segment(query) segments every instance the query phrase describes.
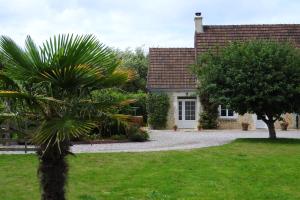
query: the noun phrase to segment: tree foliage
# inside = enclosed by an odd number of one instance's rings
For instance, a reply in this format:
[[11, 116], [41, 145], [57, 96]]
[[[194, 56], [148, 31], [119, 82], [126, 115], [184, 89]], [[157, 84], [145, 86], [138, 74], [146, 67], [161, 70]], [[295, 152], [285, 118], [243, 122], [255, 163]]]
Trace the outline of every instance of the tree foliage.
[[201, 92], [200, 95], [200, 99], [202, 107], [202, 112], [200, 113], [200, 117], [199, 122], [202, 128], [207, 129], [213, 129], [217, 128], [218, 124], [217, 120], [218, 118], [218, 104], [215, 103], [210, 101], [209, 94], [204, 92]]
[[116, 52], [118, 56], [122, 61], [121, 65], [124, 67], [135, 71], [136, 75], [135, 79], [130, 82], [129, 82], [122, 87], [125, 91], [131, 92], [146, 91], [147, 72], [148, 70], [148, 55], [147, 55], [142, 47], [138, 47], [133, 51], [129, 49], [127, 49], [124, 51], [116, 50]]
[[252, 113], [256, 113], [268, 126], [271, 139], [276, 137], [274, 126], [274, 122], [280, 118], [283, 113], [291, 113], [299, 109], [300, 89], [300, 55], [299, 50], [289, 43], [279, 43], [274, 41], [262, 40], [255, 40], [241, 43], [232, 43], [224, 49], [218, 49], [214, 52], [209, 52], [200, 56], [194, 69], [199, 79], [199, 84], [200, 92], [208, 92], [212, 102], [225, 105], [229, 107], [239, 114]]
[[167, 118], [170, 105], [168, 95], [163, 93], [152, 93], [148, 95], [147, 104], [148, 119], [148, 123], [152, 128], [157, 129], [162, 129], [166, 127]]

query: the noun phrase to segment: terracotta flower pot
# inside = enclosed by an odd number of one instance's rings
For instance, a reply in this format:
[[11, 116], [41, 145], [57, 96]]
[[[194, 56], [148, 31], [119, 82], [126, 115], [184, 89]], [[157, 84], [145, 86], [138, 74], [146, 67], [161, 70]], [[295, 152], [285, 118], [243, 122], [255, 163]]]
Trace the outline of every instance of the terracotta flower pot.
[[174, 125], [173, 128], [174, 131], [177, 131], [178, 128], [177, 125]]
[[249, 123], [242, 123], [242, 130], [244, 131], [248, 131]]
[[199, 125], [197, 127], [198, 131], [201, 131], [202, 127], [203, 126]]
[[143, 124], [143, 116], [132, 116], [131, 119], [132, 123], [136, 124], [134, 125], [142, 126]]
[[286, 131], [287, 131], [287, 129], [289, 124], [287, 122], [283, 122], [279, 125], [281, 126], [281, 130]]

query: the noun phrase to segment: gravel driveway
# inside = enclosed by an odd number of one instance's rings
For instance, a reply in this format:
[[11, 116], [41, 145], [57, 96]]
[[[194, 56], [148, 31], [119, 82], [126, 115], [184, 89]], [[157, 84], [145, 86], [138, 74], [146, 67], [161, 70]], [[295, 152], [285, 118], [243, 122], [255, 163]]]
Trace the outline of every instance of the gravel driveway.
[[[90, 144], [75, 145], [71, 147], [72, 152], [77, 153], [88, 153], [111, 152], [136, 152], [155, 151], [178, 150], [183, 150], [213, 146], [216, 146], [228, 143], [238, 138], [267, 138], [268, 134], [267, 130], [246, 131], [234, 130], [220, 130], [200, 131], [202, 132], [194, 131], [187, 131], [181, 130], [176, 132], [172, 131], [162, 131], [154, 130], [150, 132], [150, 141], [141, 143], [137, 142], [120, 143], [104, 144], [98, 144], [88, 145]], [[281, 131], [277, 130], [277, 136], [284, 138], [300, 138], [300, 130]], [[4, 154], [17, 153], [22, 154], [25, 152], [0, 152], [0, 154]]]
[[[136, 152], [155, 151], [178, 150], [190, 149], [203, 147], [216, 146], [228, 143], [238, 138], [267, 138], [268, 134], [267, 130], [246, 131], [232, 130], [222, 130], [200, 131], [202, 132], [194, 131], [162, 131], [154, 130], [150, 132], [150, 141], [141, 143], [132, 143], [134, 142], [126, 143], [100, 144], [90, 145], [77, 145], [72, 147], [72, 151], [75, 153], [98, 152]], [[293, 130], [289, 131], [281, 131], [277, 130], [277, 136], [285, 138], [300, 138], [300, 131]]]

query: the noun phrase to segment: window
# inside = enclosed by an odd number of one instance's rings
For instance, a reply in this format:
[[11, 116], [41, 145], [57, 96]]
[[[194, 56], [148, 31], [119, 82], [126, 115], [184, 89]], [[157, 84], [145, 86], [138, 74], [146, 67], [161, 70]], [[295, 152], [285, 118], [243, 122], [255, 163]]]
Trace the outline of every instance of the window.
[[182, 101], [177, 102], [179, 103], [179, 120], [182, 120]]
[[220, 105], [219, 108], [219, 114], [221, 118], [236, 118], [236, 116], [233, 110], [232, 109], [228, 109], [228, 108], [222, 105]]
[[185, 120], [195, 120], [195, 101], [185, 101]]

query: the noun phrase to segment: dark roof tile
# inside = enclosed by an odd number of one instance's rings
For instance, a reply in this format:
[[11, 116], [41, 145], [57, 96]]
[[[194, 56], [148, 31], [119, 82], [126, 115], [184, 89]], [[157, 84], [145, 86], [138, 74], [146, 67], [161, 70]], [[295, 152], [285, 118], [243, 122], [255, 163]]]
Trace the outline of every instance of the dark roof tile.
[[195, 43], [196, 53], [194, 48], [150, 48], [149, 56], [150, 60], [150, 65], [148, 73], [147, 88], [150, 90], [160, 90], [164, 89], [168, 90], [175, 89], [196, 89], [196, 79], [189, 71], [188, 66], [194, 63], [196, 54], [202, 53], [209, 50], [213, 50], [217, 47], [223, 47], [227, 45], [231, 42], [240, 41], [245, 41], [255, 39], [268, 39], [280, 41], [291, 41], [295, 46], [300, 48], [300, 24], [282, 24], [266, 25], [214, 25], [204, 26], [204, 32], [195, 34]]
[[194, 48], [150, 48], [149, 55], [150, 61], [150, 65], [148, 73], [147, 82], [147, 87], [149, 90], [162, 89], [194, 89], [196, 86], [196, 80], [194, 76], [189, 72], [188, 65], [195, 63], [195, 53]]

